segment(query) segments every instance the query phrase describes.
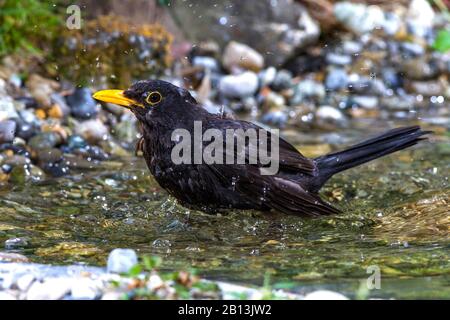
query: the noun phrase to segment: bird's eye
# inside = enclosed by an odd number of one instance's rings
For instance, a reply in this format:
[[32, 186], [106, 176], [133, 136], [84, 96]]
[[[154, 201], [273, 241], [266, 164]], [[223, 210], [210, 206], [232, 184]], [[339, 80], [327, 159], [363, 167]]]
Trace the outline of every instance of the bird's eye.
[[148, 94], [148, 95], [145, 100], [146, 100], [147, 103], [151, 105], [154, 105], [158, 103], [162, 100], [162, 96], [159, 92], [155, 91]]

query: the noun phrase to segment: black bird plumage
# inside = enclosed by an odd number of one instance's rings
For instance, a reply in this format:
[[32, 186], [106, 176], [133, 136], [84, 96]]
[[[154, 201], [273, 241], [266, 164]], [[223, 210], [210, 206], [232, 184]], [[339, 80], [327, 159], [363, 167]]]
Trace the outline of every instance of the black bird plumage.
[[[241, 209], [271, 210], [303, 216], [318, 216], [339, 213], [340, 211], [321, 199], [318, 192], [327, 180], [337, 173], [413, 145], [420, 141], [428, 131], [423, 131], [417, 126], [397, 128], [353, 146], [343, 151], [329, 154], [313, 159], [306, 158], [288, 142], [280, 138], [279, 143], [279, 157], [280, 161], [278, 175], [261, 175], [260, 170], [261, 164], [174, 164], [171, 159], [171, 151], [175, 144], [171, 138], [173, 130], [182, 128], [192, 132], [194, 121], [201, 121], [203, 131], [213, 128], [218, 129], [225, 133], [226, 129], [263, 129], [255, 124], [245, 121], [233, 120], [223, 116], [207, 112], [186, 90], [161, 80], [147, 80], [137, 82], [121, 94], [128, 101], [126, 105], [135, 115], [141, 124], [143, 136], [138, 146], [142, 151], [148, 167], [158, 183], [185, 206], [209, 212], [232, 208]], [[158, 104], [150, 105], [146, 100], [151, 92], [158, 92], [162, 99]], [[113, 102], [95, 95], [98, 100]]]

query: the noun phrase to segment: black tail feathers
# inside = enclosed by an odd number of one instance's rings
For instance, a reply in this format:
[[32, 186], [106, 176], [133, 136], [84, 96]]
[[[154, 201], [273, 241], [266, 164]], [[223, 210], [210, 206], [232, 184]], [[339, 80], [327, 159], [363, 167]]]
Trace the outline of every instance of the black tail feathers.
[[431, 131], [422, 131], [419, 126], [395, 128], [379, 136], [367, 140], [342, 151], [325, 155], [315, 159], [318, 169], [318, 176], [314, 182], [314, 188], [317, 192], [323, 184], [332, 176], [337, 173], [362, 164], [397, 151], [401, 150], [416, 144], [420, 141], [427, 138], [422, 136], [431, 133]]

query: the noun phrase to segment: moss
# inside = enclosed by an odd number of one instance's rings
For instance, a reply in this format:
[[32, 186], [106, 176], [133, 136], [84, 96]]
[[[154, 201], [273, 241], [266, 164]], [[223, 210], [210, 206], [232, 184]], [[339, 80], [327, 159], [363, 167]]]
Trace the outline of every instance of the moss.
[[172, 36], [161, 25], [155, 24], [150, 25], [146, 24], [134, 27], [121, 18], [113, 15], [99, 17], [84, 24], [80, 30], [74, 30], [64, 29], [54, 45], [54, 50], [50, 63], [47, 68], [49, 72], [56, 76], [58, 75], [79, 85], [84, 85], [91, 83], [120, 87], [127, 87], [132, 80], [161, 75], [171, 65], [170, 48], [172, 41]]

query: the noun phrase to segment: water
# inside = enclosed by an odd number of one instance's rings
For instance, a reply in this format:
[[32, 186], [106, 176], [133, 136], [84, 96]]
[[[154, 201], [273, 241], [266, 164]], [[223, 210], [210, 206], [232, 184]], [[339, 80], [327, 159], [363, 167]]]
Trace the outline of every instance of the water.
[[[333, 178], [323, 190], [322, 195], [344, 211], [343, 215], [313, 219], [307, 219], [282, 215], [267, 215], [254, 211], [233, 211], [226, 215], [213, 216], [181, 207], [162, 190], [149, 175], [142, 158], [120, 159], [120, 162], [105, 162], [98, 169], [78, 173], [68, 177], [20, 186], [7, 186], [0, 190], [0, 243], [17, 236], [28, 241], [24, 247], [10, 250], [24, 254], [33, 262], [58, 264], [81, 263], [104, 266], [108, 252], [117, 247], [135, 248], [140, 255], [159, 255], [164, 258], [164, 269], [196, 269], [199, 274], [209, 278], [248, 284], [261, 285], [269, 276], [271, 285], [302, 293], [321, 288], [337, 290], [351, 297], [361, 296], [361, 282], [366, 283], [368, 266], [379, 267], [381, 272], [381, 289], [363, 293], [363, 297], [404, 298], [450, 298], [450, 160], [450, 138], [439, 127], [432, 141], [341, 174]], [[381, 127], [373, 126], [339, 132], [338, 140], [356, 142], [367, 136], [370, 131], [383, 131]], [[315, 149], [307, 145], [321, 140], [322, 136], [317, 133], [299, 136], [309, 153]]]

